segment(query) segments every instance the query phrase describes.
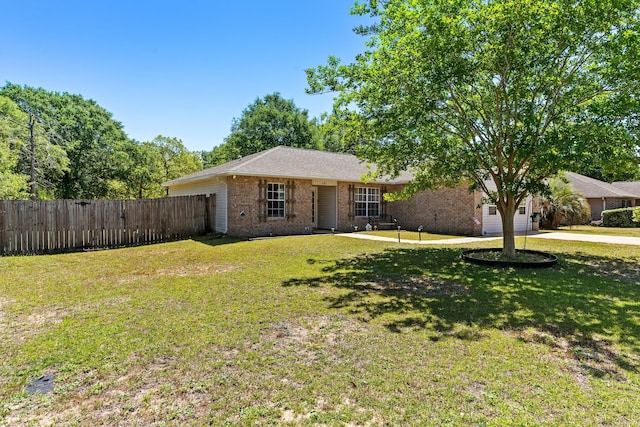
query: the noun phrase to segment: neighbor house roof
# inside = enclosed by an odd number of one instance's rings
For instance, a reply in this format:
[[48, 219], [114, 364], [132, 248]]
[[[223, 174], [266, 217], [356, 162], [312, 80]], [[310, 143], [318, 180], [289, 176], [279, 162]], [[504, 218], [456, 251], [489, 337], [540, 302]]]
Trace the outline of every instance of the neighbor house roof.
[[565, 172], [565, 176], [574, 190], [582, 194], [583, 197], [588, 198], [637, 198], [638, 196], [608, 183], [573, 172]]
[[[161, 185], [167, 186], [205, 180], [216, 177], [237, 175], [246, 176], [276, 177], [306, 179], [317, 179], [354, 182], [360, 182], [365, 173], [376, 170], [375, 165], [370, 167], [354, 155], [280, 146], [278, 146], [267, 150], [237, 159], [230, 162], [172, 180]], [[398, 184], [407, 183], [411, 177], [408, 173], [394, 179], [378, 179], [372, 182]]]
[[619, 181], [621, 182], [616, 182], [612, 183], [613, 186], [629, 193], [634, 194], [636, 198], [640, 198], [640, 181], [625, 182]]

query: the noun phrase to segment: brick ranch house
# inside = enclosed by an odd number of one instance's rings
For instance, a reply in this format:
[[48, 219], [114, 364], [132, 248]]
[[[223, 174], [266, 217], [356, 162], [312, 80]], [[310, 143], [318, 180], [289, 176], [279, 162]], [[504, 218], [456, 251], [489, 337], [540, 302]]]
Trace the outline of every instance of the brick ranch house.
[[[207, 194], [216, 196], [215, 231], [239, 237], [308, 234], [317, 229], [347, 232], [364, 229], [369, 222], [395, 228], [395, 220], [404, 230], [417, 230], [420, 225], [428, 232], [462, 235], [480, 235], [501, 232], [501, 220], [495, 206], [482, 205], [482, 192], [469, 192], [466, 185], [424, 192], [416, 195], [410, 200], [388, 202], [384, 200], [383, 194], [398, 191], [409, 182], [411, 176], [406, 174], [394, 179], [363, 182], [361, 177], [370, 170], [369, 166], [353, 155], [279, 146], [164, 183], [170, 196]], [[537, 228], [537, 223], [531, 223], [532, 203], [530, 198], [516, 213], [516, 231]]]
[[587, 201], [590, 207], [592, 217], [588, 220], [600, 220], [602, 217], [602, 212], [607, 210], [640, 206], [640, 182], [616, 182], [611, 184], [573, 172], [565, 172], [564, 176], [572, 188], [583, 196]]

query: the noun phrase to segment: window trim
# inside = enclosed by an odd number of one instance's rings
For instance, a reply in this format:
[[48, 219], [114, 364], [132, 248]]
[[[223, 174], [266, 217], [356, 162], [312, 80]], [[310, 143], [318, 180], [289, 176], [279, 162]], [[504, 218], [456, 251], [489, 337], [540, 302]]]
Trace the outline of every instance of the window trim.
[[277, 182], [267, 182], [267, 196], [266, 200], [267, 204], [266, 215], [268, 219], [282, 219], [286, 218], [286, 184]]
[[354, 192], [354, 209], [355, 217], [364, 218], [380, 215], [381, 207], [381, 189], [377, 187], [355, 187]]

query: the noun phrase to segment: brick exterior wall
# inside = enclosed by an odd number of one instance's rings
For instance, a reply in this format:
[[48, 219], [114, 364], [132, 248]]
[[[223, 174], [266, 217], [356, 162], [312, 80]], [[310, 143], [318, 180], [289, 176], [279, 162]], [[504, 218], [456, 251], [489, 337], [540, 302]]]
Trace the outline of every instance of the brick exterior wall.
[[[237, 237], [252, 237], [276, 235], [310, 234], [312, 225], [311, 198], [311, 180], [300, 180], [238, 176], [234, 179], [229, 178], [227, 182], [228, 224], [227, 234]], [[262, 179], [270, 183], [296, 184], [292, 198], [288, 200], [286, 214], [291, 214], [292, 209], [295, 216], [286, 218], [260, 218], [260, 191], [259, 184]]]
[[467, 185], [461, 185], [455, 188], [444, 188], [432, 191], [428, 191], [417, 194], [410, 200], [393, 202], [392, 210], [402, 228], [406, 230], [417, 230], [419, 226], [423, 226], [424, 231], [435, 233], [462, 235], [482, 235], [482, 225], [473, 221], [474, 217], [482, 221], [482, 192], [469, 192]]
[[[631, 208], [638, 205], [633, 199], [611, 198], [606, 198], [606, 210], [618, 209], [625, 207], [625, 203], [629, 203]], [[603, 206], [603, 202], [601, 198], [591, 198], [587, 200], [590, 206], [591, 212], [591, 220], [600, 220], [602, 217]]]
[[[312, 208], [311, 195], [313, 187], [311, 180], [238, 176], [227, 180], [228, 234], [237, 237], [254, 237], [274, 235], [310, 234], [312, 230]], [[426, 232], [462, 235], [482, 235], [482, 224], [474, 224], [473, 217], [482, 220], [482, 196], [480, 192], [469, 192], [467, 186], [463, 185], [455, 188], [446, 188], [417, 194], [412, 199], [404, 201], [386, 202], [386, 206], [380, 209], [398, 220], [398, 224], [405, 230], [417, 230], [421, 224]], [[287, 218], [267, 219], [260, 218], [260, 194], [259, 184], [261, 180], [273, 183], [295, 184], [292, 203], [287, 204], [289, 214], [292, 209], [295, 216]], [[381, 188], [381, 193], [398, 191], [402, 187], [392, 185], [339, 182], [337, 186], [337, 232], [352, 232], [357, 225], [359, 230], [364, 230], [369, 218], [349, 216], [353, 211], [350, 202], [349, 186]]]
[[[347, 232], [354, 231], [354, 226], [357, 226], [360, 231], [365, 230], [369, 217], [358, 217], [349, 215], [351, 208], [349, 204], [349, 188], [352, 184], [355, 187], [376, 188], [380, 189], [381, 199], [384, 193], [398, 191], [401, 187], [392, 185], [355, 183], [340, 182], [338, 185], [338, 231]], [[393, 203], [382, 202], [387, 204], [379, 208], [382, 214], [386, 209], [386, 214], [390, 214], [395, 218], [396, 216], [393, 211]]]

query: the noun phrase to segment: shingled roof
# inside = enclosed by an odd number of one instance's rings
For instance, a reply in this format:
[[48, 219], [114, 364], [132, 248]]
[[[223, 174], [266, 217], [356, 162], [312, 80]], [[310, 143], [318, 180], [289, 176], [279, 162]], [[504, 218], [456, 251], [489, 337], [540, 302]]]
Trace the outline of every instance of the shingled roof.
[[617, 198], [630, 199], [637, 198], [638, 196], [621, 188], [619, 188], [611, 184], [576, 173], [572, 172], [565, 172], [565, 176], [572, 187], [586, 198]]
[[634, 194], [636, 198], [640, 198], [640, 181], [636, 181], [628, 182], [618, 181], [620, 182], [613, 182], [612, 184], [613, 186], [629, 193]]
[[[330, 180], [352, 182], [360, 182], [363, 175], [372, 170], [376, 170], [374, 165], [370, 167], [354, 155], [280, 146], [278, 146], [267, 150], [237, 159], [230, 162], [172, 180], [161, 185], [168, 186], [205, 180], [216, 177], [237, 175], [242, 176], [251, 176]], [[408, 173], [394, 179], [379, 179], [373, 182], [397, 184], [407, 183], [411, 178]]]

